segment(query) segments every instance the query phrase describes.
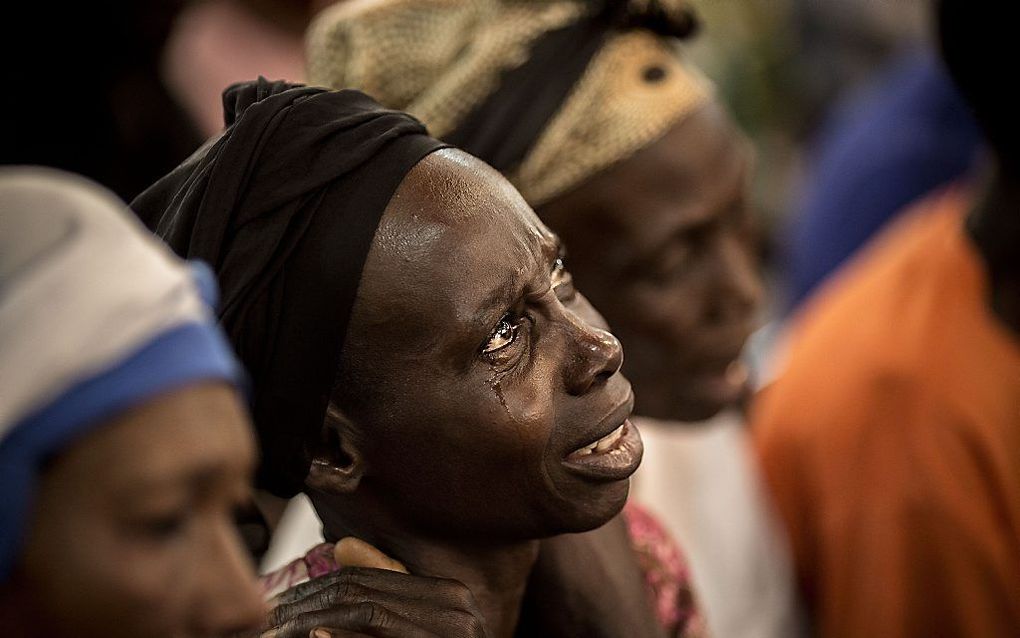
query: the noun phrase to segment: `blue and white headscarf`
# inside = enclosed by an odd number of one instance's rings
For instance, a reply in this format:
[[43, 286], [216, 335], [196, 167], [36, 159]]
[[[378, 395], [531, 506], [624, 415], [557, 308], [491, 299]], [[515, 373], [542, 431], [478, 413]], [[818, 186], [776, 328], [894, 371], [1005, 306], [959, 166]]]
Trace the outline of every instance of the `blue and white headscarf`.
[[0, 170], [0, 582], [6, 580], [23, 544], [40, 466], [101, 423], [158, 394], [199, 380], [224, 379], [241, 386], [243, 375], [210, 310], [218, 292], [209, 268], [179, 260], [144, 228], [113, 194], [85, 179], [46, 168], [13, 168]]

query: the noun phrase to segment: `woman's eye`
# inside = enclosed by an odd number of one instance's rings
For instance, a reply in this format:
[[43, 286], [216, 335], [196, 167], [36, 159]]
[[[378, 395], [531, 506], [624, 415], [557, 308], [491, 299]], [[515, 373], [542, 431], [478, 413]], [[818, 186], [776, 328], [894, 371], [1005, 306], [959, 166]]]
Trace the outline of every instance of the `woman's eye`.
[[562, 301], [569, 301], [575, 296], [576, 292], [573, 286], [573, 279], [569, 272], [566, 268], [564, 258], [560, 257], [555, 260], [551, 274], [551, 285], [557, 296]]
[[647, 278], [659, 285], [669, 285], [679, 282], [691, 271], [692, 261], [695, 257], [696, 250], [695, 246], [688, 242], [683, 241], [676, 243], [664, 254], [659, 258], [645, 274]]
[[168, 540], [183, 531], [188, 517], [187, 513], [184, 512], [152, 517], [139, 522], [138, 527], [142, 534], [154, 540]]
[[490, 354], [499, 351], [513, 343], [516, 338], [520, 325], [511, 314], [506, 314], [499, 322], [481, 349], [482, 354]]
[[558, 258], [554, 261], [551, 277], [552, 286], [555, 288], [564, 283], [568, 275], [566, 271], [564, 259], [562, 258]]

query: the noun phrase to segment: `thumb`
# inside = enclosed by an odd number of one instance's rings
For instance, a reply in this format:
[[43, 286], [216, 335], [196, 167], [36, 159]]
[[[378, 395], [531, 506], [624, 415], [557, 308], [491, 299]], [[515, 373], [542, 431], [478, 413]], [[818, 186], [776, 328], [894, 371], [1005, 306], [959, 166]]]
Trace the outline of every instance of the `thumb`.
[[403, 564], [391, 558], [372, 545], [355, 537], [344, 537], [334, 547], [334, 560], [340, 565], [346, 567], [366, 567], [406, 573], [410, 573]]
[[310, 633], [310, 638], [371, 638], [366, 634], [341, 629], [329, 628], [323, 628], [322, 627], [313, 629]]

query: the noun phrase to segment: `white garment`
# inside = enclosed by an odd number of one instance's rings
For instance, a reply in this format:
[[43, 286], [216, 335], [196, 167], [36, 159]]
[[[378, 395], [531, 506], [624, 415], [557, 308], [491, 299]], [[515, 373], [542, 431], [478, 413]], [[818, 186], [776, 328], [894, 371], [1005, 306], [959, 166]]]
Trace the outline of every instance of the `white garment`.
[[0, 169], [0, 372], [3, 376], [0, 394], [0, 439], [19, 421], [89, 375], [110, 366], [164, 331], [190, 323], [212, 321], [187, 265], [156, 239], [112, 193], [81, 177], [37, 166]]
[[781, 529], [766, 500], [744, 424], [738, 414], [729, 411], [703, 423], [664, 422], [632, 416], [645, 444], [644, 458], [632, 485], [632, 497], [653, 512], [673, 535], [685, 553], [691, 569], [694, 589], [713, 638], [790, 638], [803, 634], [789, 554]]
[[310, 501], [306, 495], [300, 494], [290, 500], [273, 533], [269, 546], [259, 566], [259, 574], [269, 574], [285, 566], [297, 558], [304, 556], [309, 549], [323, 542], [322, 524]]

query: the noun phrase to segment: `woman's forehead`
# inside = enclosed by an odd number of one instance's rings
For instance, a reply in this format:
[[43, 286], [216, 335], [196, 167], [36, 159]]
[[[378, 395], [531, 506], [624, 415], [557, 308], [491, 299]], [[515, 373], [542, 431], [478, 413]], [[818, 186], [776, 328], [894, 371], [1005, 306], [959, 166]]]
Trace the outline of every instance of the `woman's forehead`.
[[522, 250], [528, 255], [541, 245], [555, 243], [554, 237], [511, 184], [500, 174], [472, 156], [454, 149], [443, 149], [427, 157], [404, 179], [386, 210], [373, 249], [393, 250], [405, 259], [424, 258], [431, 251], [443, 251], [449, 259], [469, 257], [480, 247], [487, 246], [491, 249]]
[[409, 340], [414, 332], [433, 343], [436, 330], [449, 331], [473, 321], [482, 307], [495, 297], [505, 297], [531, 274], [545, 269], [558, 250], [558, 240], [515, 190], [500, 174], [464, 152], [448, 149], [429, 155], [407, 176], [391, 200], [379, 228], [362, 279], [362, 310], [357, 321], [378, 333]]
[[393, 271], [388, 277], [396, 277], [400, 293], [409, 301], [426, 297], [450, 306], [461, 306], [476, 298], [479, 292], [509, 286], [555, 258], [559, 248], [559, 240], [527, 209], [528, 216], [519, 210], [495, 209], [460, 214], [457, 223], [440, 224], [423, 222], [412, 228], [405, 228], [404, 236], [391, 242], [392, 253], [388, 259]]
[[203, 382], [190, 385], [159, 395], [140, 405], [131, 408], [104, 424], [60, 457], [61, 474], [67, 477], [88, 477], [97, 484], [101, 483], [108, 494], [121, 498], [156, 493], [160, 489], [203, 483], [224, 478], [247, 480], [255, 463], [255, 443], [242, 407], [234, 389], [222, 383]]
[[498, 193], [486, 201], [459, 199], [427, 202], [429, 206], [446, 206], [450, 212], [415, 213], [413, 205], [384, 221], [368, 261], [362, 283], [363, 304], [357, 322], [384, 342], [399, 338], [400, 343], [415, 351], [443, 347], [452, 341], [492, 327], [481, 323], [497, 321], [520, 290], [533, 284], [541, 273], [547, 273], [559, 250], [559, 240], [521, 199], [499, 197]]

